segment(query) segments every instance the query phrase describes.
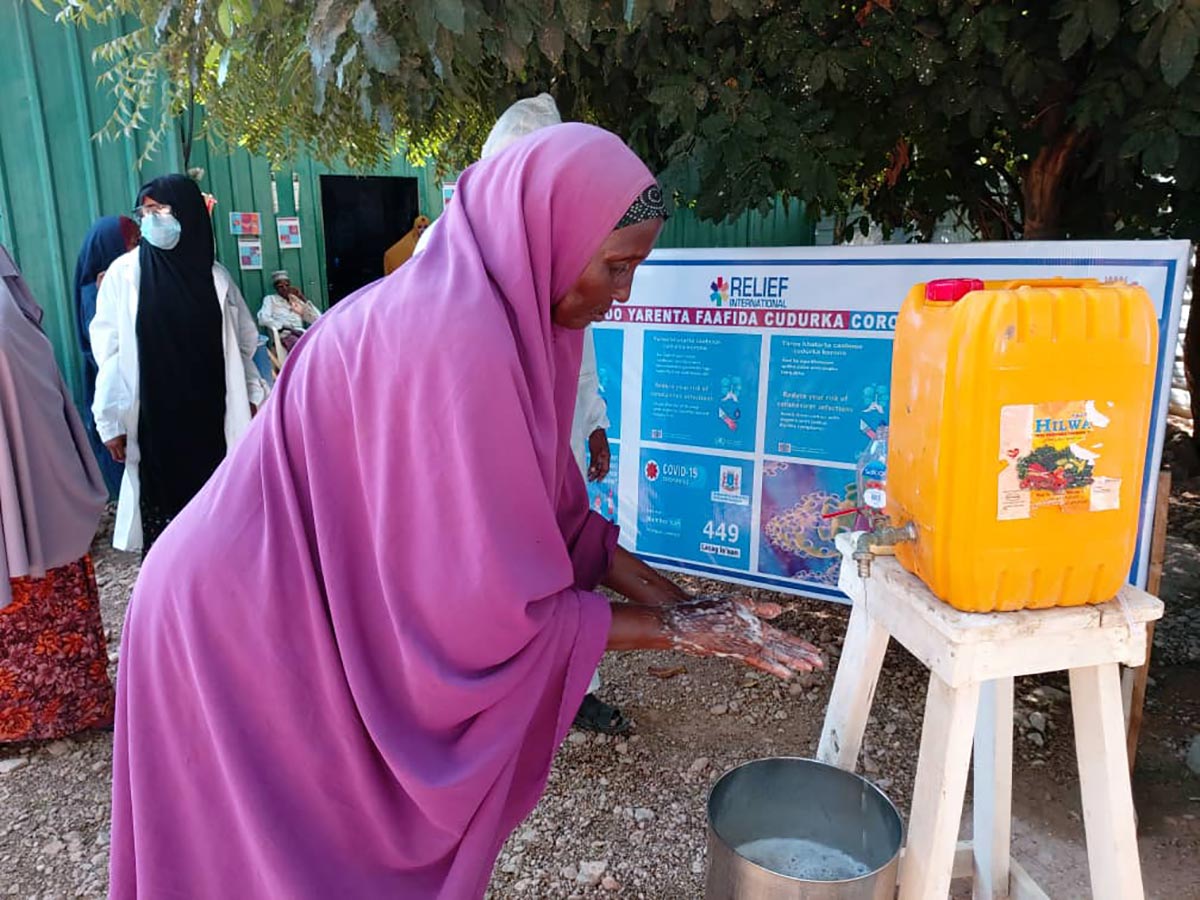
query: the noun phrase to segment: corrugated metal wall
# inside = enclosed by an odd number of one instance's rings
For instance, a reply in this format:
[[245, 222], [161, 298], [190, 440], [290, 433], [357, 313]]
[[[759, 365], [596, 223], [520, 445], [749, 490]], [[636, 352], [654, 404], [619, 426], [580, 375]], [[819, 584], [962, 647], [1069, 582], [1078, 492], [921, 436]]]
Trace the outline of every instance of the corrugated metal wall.
[[[320, 176], [324, 174], [352, 174], [347, 170], [327, 167], [306, 157], [273, 172], [266, 160], [241, 151], [232, 155], [203, 147], [193, 154], [192, 165], [204, 168], [203, 188], [217, 198], [218, 204], [213, 214], [219, 260], [237, 277], [248, 303], [256, 312], [263, 296], [271, 291], [269, 280], [271, 271], [284, 267], [309, 298], [324, 307], [328, 292], [323, 222], [321, 212]], [[262, 271], [241, 271], [238, 266], [237, 238], [229, 232], [229, 212], [260, 212], [262, 232], [263, 266]], [[417, 178], [420, 209], [441, 212], [441, 182], [435, 178], [434, 167], [412, 168], [399, 158], [388, 167], [361, 174], [400, 176]], [[275, 229], [275, 216], [299, 216], [303, 243], [300, 249], [279, 250]], [[273, 212], [276, 197], [279, 212]]]
[[[0, 108], [3, 112], [3, 126], [0, 130], [0, 240], [13, 254], [46, 312], [45, 327], [59, 354], [59, 363], [78, 397], [80, 381], [70, 297], [76, 253], [88, 226], [99, 215], [128, 210], [139, 180], [133, 164], [142, 150], [140, 136], [119, 145], [94, 143], [90, 137], [104, 121], [108, 109], [92, 86], [96, 78], [90, 62], [91, 47], [117, 33], [99, 27], [86, 32], [63, 28], [22, 0], [0, 0]], [[167, 148], [163, 166], [179, 166], [174, 146]]]
[[[183, 170], [179, 136], [173, 135], [141, 172], [136, 167], [146, 139], [141, 133], [116, 143], [93, 140], [114, 107], [113, 99], [96, 83], [99, 70], [91, 61], [93, 48], [121, 33], [117, 25], [83, 30], [61, 26], [23, 0], [0, 0], [0, 199], [0, 241], [11, 250], [46, 314], [45, 326], [76, 399], [82, 401], [81, 361], [76, 350], [72, 293], [75, 259], [86, 231], [98, 216], [126, 212], [133, 206], [139, 185], [157, 175]], [[257, 310], [272, 270], [285, 267], [310, 298], [322, 305], [327, 295], [324, 236], [320, 197], [321, 174], [355, 174], [302, 158], [273, 174], [267, 161], [241, 151], [230, 154], [200, 144], [195, 147], [188, 165], [206, 170], [201, 186], [219, 200], [214, 215], [218, 257], [237, 279], [251, 308]], [[702, 223], [688, 210], [680, 210], [667, 225], [660, 243], [663, 247], [702, 247], [807, 245], [813, 243], [813, 225], [799, 203], [776, 204], [767, 215], [749, 214], [729, 223]], [[229, 212], [259, 212], [262, 226], [263, 271], [239, 270], [236, 238], [229, 233]], [[391, 165], [364, 174], [416, 177], [421, 210], [435, 216], [442, 210], [441, 185], [432, 166], [414, 169], [398, 158]], [[275, 234], [275, 214], [301, 218], [302, 249], [280, 251]], [[293, 177], [298, 181], [299, 208], [294, 200]]]
[[766, 214], [748, 213], [730, 221], [715, 223], [701, 221], [690, 209], [677, 209], [665, 226], [657, 246], [667, 248], [811, 246], [814, 242], [815, 225], [799, 201], [776, 200]]

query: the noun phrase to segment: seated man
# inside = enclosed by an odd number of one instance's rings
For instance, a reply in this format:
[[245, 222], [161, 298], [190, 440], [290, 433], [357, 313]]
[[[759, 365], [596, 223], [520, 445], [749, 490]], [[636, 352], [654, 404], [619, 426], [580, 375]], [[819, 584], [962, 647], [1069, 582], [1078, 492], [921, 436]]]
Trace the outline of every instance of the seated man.
[[260, 327], [277, 330], [285, 350], [289, 352], [309, 325], [316, 321], [321, 312], [297, 288], [291, 285], [289, 274], [285, 269], [273, 272], [272, 279], [275, 293], [265, 296], [257, 317]]

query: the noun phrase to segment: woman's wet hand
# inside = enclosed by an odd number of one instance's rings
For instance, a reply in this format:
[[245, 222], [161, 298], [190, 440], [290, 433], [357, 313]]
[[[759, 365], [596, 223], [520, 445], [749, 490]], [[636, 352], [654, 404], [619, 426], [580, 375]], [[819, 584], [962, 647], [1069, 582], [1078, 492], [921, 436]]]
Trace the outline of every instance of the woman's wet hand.
[[696, 655], [722, 657], [738, 659], [755, 668], [783, 678], [825, 666], [818, 648], [804, 640], [783, 632], [764, 621], [781, 615], [782, 607], [775, 603], [757, 603], [751, 600], [714, 597], [702, 597], [669, 607], [665, 612], [664, 623], [673, 648]]

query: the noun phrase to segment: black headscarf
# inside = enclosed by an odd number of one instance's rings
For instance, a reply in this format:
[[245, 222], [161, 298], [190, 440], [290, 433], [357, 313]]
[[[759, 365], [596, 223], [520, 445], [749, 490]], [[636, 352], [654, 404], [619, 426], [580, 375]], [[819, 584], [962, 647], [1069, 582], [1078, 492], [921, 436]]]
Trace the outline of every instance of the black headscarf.
[[107, 216], [96, 220], [86, 235], [78, 255], [74, 281], [74, 292], [78, 345], [83, 358], [85, 395], [84, 419], [89, 438], [111, 497], [117, 497], [124, 469], [124, 464], [115, 462], [96, 432], [91, 413], [98, 370], [91, 347], [89, 327], [95, 315], [98, 290], [97, 277], [125, 252], [139, 230], [135, 222], [124, 216]]
[[148, 548], [168, 522], [192, 499], [219, 465], [226, 452], [224, 428], [226, 390], [222, 333], [223, 319], [213, 278], [214, 240], [211, 221], [198, 185], [184, 175], [169, 175], [149, 181], [139, 192], [138, 205], [148, 198], [171, 207], [182, 228], [178, 245], [169, 251], [154, 247], [144, 237], [139, 244], [140, 278], [137, 324], [141, 404], [139, 422], [140, 470], [144, 549]]
[[74, 291], [79, 346], [85, 360], [88, 379], [87, 399], [90, 406], [94, 390], [96, 366], [90, 343], [89, 326], [95, 314], [97, 276], [109, 267], [115, 259], [124, 254], [127, 247], [127, 231], [132, 233], [129, 239], [137, 232], [137, 224], [125, 216], [105, 216], [95, 221], [85, 237], [78, 256], [75, 272]]

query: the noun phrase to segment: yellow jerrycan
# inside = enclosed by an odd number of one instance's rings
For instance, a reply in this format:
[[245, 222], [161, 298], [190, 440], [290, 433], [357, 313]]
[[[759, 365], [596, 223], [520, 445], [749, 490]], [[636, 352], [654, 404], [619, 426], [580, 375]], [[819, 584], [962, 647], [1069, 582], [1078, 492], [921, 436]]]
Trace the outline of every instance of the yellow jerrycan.
[[914, 523], [917, 540], [895, 547], [899, 563], [922, 579], [938, 597], [960, 610], [980, 612], [1088, 604], [1110, 600], [1127, 580], [1135, 549], [1156, 367], [1157, 325], [1150, 297], [1140, 285], [1059, 279], [986, 282], [975, 279], [948, 279], [916, 285], [907, 296], [897, 320], [893, 358], [887, 513], [895, 524]]

